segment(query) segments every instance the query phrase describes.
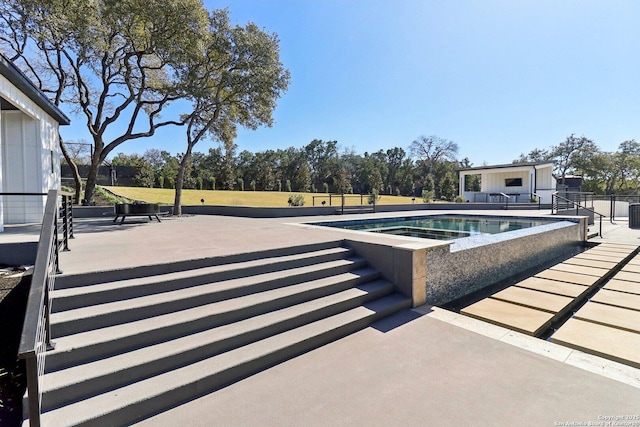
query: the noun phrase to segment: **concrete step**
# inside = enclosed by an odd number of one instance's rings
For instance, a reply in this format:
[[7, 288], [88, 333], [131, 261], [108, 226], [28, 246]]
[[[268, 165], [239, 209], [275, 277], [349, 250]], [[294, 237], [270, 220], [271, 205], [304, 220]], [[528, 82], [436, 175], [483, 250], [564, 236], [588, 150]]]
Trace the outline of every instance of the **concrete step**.
[[[359, 257], [326, 262], [314, 265], [292, 268], [285, 271], [278, 271], [199, 285], [186, 288], [95, 305], [89, 305], [79, 308], [56, 312], [51, 314], [51, 328], [53, 337], [75, 334], [84, 331], [106, 327], [187, 309], [215, 302], [272, 289], [284, 287], [294, 284], [342, 274], [354, 269], [363, 268], [367, 263]], [[129, 290], [122, 290], [121, 293], [126, 294]]]
[[[52, 308], [53, 312], [63, 311], [85, 306], [122, 300], [135, 297], [182, 289], [203, 284], [274, 272], [343, 259], [353, 255], [353, 249], [341, 247], [333, 247], [288, 255], [272, 255], [264, 254], [263, 258], [205, 266], [184, 270], [165, 272], [170, 267], [165, 265], [156, 266], [156, 270], [143, 277], [121, 277], [123, 273], [110, 273], [120, 278], [105, 282], [103, 276], [108, 274], [83, 275], [85, 281], [78, 284], [76, 276], [65, 280], [56, 280], [56, 288], [52, 294], [54, 301]], [[220, 263], [220, 260], [210, 260], [211, 263]], [[136, 272], [128, 272], [133, 275], [140, 273]]]
[[394, 289], [393, 284], [384, 280], [378, 280], [330, 295], [236, 322], [113, 356], [107, 358], [76, 365], [69, 368], [45, 374], [41, 379], [42, 403], [44, 409], [48, 410], [80, 400], [84, 397], [104, 393], [110, 390], [199, 361], [206, 358], [299, 326], [331, 316], [393, 293]]
[[[47, 352], [46, 367], [49, 372], [82, 363], [93, 359], [102, 358], [150, 345], [237, 321], [295, 304], [321, 297], [353, 287], [379, 278], [379, 272], [370, 268], [361, 268], [354, 271], [283, 287], [198, 306], [183, 310], [97, 329], [89, 329], [69, 335], [61, 336], [54, 335], [55, 350]], [[53, 323], [51, 329], [60, 331]]]
[[403, 296], [394, 294], [370, 303], [269, 337], [238, 348], [101, 394], [43, 413], [42, 424], [56, 426], [81, 425], [124, 425], [205, 394], [252, 374], [356, 331], [383, 317], [410, 306], [410, 300]]
[[207, 258], [192, 259], [168, 263], [147, 265], [111, 270], [74, 274], [63, 274], [56, 277], [56, 289], [64, 289], [74, 287], [129, 279], [163, 275], [178, 272], [216, 266], [220, 266], [271, 259], [276, 259], [284, 257], [295, 256], [307, 253], [342, 247], [344, 241], [338, 240], [307, 244], [291, 247], [276, 248], [263, 251], [252, 252]]

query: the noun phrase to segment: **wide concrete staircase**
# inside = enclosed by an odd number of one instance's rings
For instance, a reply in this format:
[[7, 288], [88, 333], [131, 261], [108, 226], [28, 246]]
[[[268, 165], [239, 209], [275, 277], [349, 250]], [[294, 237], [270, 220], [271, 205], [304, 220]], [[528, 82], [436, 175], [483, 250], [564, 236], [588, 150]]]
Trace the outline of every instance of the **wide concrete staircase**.
[[328, 243], [222, 258], [201, 260], [76, 276], [62, 276], [56, 283], [51, 321], [55, 349], [46, 353], [45, 373], [42, 377], [42, 424], [54, 426], [75, 425], [126, 425], [216, 390], [300, 354], [352, 333], [387, 315], [411, 306], [410, 299], [395, 292], [394, 285], [383, 279], [377, 271], [339, 242]]

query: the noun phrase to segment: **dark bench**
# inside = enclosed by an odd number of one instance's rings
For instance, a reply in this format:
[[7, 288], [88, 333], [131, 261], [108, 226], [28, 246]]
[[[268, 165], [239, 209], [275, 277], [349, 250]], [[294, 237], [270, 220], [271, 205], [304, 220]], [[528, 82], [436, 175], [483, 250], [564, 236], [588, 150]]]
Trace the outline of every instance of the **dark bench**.
[[115, 204], [115, 217], [112, 222], [116, 222], [119, 217], [122, 217], [120, 223], [121, 225], [127, 216], [147, 216], [151, 221], [154, 217], [158, 222], [162, 222], [161, 221], [158, 215], [159, 213], [159, 204], [155, 203], [143, 203], [137, 204], [122, 203], [118, 204]]

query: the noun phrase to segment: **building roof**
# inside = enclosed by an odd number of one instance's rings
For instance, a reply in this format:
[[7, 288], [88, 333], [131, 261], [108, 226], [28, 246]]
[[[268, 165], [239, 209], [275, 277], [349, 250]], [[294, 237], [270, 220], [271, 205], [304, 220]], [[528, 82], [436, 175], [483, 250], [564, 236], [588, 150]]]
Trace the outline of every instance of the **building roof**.
[[56, 105], [52, 103], [40, 89], [36, 87], [32, 81], [6, 57], [0, 53], [0, 74], [6, 78], [17, 88], [41, 108], [61, 125], [70, 125], [70, 120]]
[[555, 161], [546, 161], [542, 162], [531, 162], [515, 163], [496, 165], [492, 165], [476, 167], [464, 168], [459, 169], [459, 171], [482, 170], [496, 169], [505, 168], [518, 168], [530, 166], [530, 167], [539, 166], [553, 165]]

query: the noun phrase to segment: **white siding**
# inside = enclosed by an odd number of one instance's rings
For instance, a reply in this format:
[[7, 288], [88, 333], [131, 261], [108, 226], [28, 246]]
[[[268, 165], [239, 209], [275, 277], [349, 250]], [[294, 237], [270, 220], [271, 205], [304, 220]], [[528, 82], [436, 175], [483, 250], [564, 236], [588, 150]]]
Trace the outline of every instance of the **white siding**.
[[556, 187], [555, 180], [552, 173], [553, 170], [552, 167], [541, 168], [536, 170], [536, 188], [541, 191], [544, 190], [551, 190], [555, 191]]
[[[482, 174], [481, 191], [484, 192], [507, 193], [505, 194], [514, 193], [530, 193], [530, 186], [529, 171], [510, 171], [508, 172], [494, 173]], [[522, 186], [514, 187], [506, 187], [505, 180], [509, 178], [522, 178]]]
[[[0, 190], [4, 192], [25, 192], [46, 193], [49, 189], [60, 189], [60, 152], [58, 142], [58, 123], [43, 110], [9, 82], [4, 76], [0, 76], [0, 95], [20, 110], [4, 110], [0, 112]], [[0, 232], [3, 224], [39, 222], [42, 217], [46, 196], [5, 196], [0, 206]]]

